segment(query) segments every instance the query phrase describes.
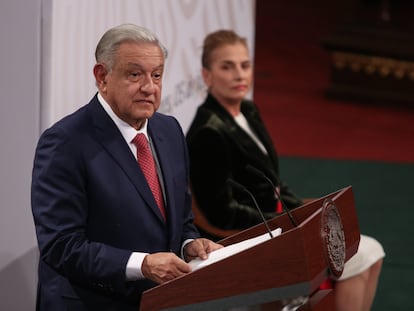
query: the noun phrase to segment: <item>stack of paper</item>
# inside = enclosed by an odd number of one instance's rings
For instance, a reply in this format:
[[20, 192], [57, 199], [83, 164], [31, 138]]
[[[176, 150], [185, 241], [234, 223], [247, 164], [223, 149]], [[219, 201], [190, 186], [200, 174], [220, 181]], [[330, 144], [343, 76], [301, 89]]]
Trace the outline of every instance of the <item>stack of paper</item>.
[[[242, 251], [271, 239], [269, 233], [268, 233], [249, 239], [221, 248], [210, 253], [206, 260], [199, 259], [195, 259], [190, 262], [189, 263], [193, 271], [209, 265], [216, 262], [226, 258]], [[272, 231], [273, 238], [281, 234], [281, 228], [278, 228]]]

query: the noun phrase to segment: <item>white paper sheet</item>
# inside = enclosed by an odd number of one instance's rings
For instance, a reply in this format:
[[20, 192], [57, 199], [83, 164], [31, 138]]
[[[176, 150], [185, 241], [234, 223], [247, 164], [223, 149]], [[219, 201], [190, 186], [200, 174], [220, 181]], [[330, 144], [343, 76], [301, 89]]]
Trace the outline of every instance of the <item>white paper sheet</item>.
[[[269, 233], [268, 233], [249, 239], [221, 248], [215, 251], [211, 252], [206, 260], [196, 259], [189, 262], [190, 266], [192, 267], [192, 271], [199, 269], [226, 258], [242, 251], [271, 239]], [[274, 230], [273, 229], [272, 234], [274, 238], [280, 235], [282, 231], [281, 228], [278, 228]]]

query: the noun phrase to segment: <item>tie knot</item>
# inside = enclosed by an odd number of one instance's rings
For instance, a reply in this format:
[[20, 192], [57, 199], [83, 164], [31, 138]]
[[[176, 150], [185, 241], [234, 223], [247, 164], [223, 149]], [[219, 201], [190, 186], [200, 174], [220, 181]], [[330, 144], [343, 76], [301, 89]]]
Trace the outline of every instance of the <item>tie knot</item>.
[[144, 134], [142, 133], [138, 133], [134, 138], [132, 141], [137, 147], [138, 148], [144, 148], [148, 147], [148, 141]]

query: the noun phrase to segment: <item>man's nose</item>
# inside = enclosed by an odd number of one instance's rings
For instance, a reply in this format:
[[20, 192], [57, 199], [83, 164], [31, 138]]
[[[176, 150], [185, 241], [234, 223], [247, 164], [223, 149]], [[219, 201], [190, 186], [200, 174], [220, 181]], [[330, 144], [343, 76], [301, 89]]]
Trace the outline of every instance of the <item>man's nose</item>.
[[154, 81], [153, 81], [151, 76], [145, 76], [145, 78], [142, 83], [141, 87], [141, 91], [148, 94], [151, 94], [155, 92], [155, 86]]

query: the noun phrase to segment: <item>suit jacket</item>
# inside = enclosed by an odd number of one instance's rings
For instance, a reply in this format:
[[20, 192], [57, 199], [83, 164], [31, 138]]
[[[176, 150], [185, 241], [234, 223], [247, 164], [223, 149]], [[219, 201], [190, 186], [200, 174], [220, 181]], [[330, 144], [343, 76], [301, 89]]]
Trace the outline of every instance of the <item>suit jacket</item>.
[[[211, 223], [223, 229], [243, 229], [257, 224], [262, 221], [260, 216], [253, 204], [252, 199], [245, 193], [234, 189], [226, 182], [229, 178], [243, 185], [252, 193], [261, 209], [267, 218], [274, 217], [277, 200], [274, 195], [274, 188], [265, 178], [256, 176], [245, 169], [249, 165], [255, 167], [271, 180], [274, 185], [278, 185], [279, 175], [277, 154], [271, 139], [253, 102], [245, 100], [241, 105], [241, 111], [252, 129], [267, 150], [267, 155], [263, 152], [248, 134], [235, 122], [233, 118], [210, 93], [204, 102], [198, 109], [195, 117], [187, 133], [187, 140], [190, 157], [190, 178], [194, 195], [199, 207]], [[280, 183], [281, 195], [288, 208], [298, 207], [302, 202], [294, 194], [285, 183]]]
[[157, 113], [148, 121], [148, 133], [153, 141], [163, 174], [166, 196], [167, 223], [162, 217], [139, 165], [118, 129], [95, 97], [87, 105], [58, 122], [42, 134], [37, 147], [34, 162], [32, 185], [32, 208], [40, 253], [38, 299], [38, 310], [138, 310], [142, 292], [155, 285], [148, 280], [126, 282], [125, 268], [132, 251], [152, 253], [170, 251], [180, 255], [182, 243], [188, 238], [196, 238], [200, 235], [192, 223], [191, 198], [188, 186], [188, 156], [184, 136], [178, 123], [174, 118]]

